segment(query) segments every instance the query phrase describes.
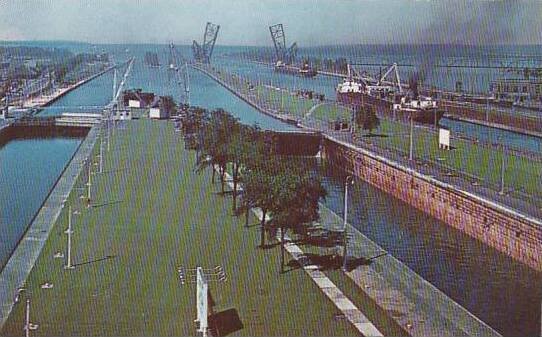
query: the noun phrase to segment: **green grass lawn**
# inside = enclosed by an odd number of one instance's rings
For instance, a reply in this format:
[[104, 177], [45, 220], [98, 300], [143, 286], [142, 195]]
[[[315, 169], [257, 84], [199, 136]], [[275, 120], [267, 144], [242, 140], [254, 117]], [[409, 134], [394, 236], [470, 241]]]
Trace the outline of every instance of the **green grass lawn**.
[[323, 121], [333, 121], [338, 120], [350, 122], [352, 118], [352, 112], [349, 108], [335, 104], [331, 103], [327, 103], [319, 106], [315, 108], [311, 115], [314, 118]]
[[[232, 335], [356, 335], [356, 330], [346, 321], [333, 319], [339, 312], [302, 270], [279, 274], [279, 248], [261, 250], [257, 248], [259, 233], [253, 217], [250, 228], [244, 228], [244, 217], [237, 218], [231, 215], [231, 198], [219, 195], [220, 185], [210, 185], [210, 170], [199, 175], [194, 172], [194, 153], [186, 151], [180, 136], [169, 123], [143, 120], [128, 123], [127, 129], [115, 132], [110, 152], [106, 153], [105, 173], [94, 175], [94, 207], [87, 209], [79, 197], [83, 190], [75, 188], [69, 199], [74, 208], [81, 210], [81, 215], [74, 216], [73, 257], [76, 268], [70, 271], [63, 270], [64, 259], [53, 259], [54, 252], [66, 250], [66, 236], [63, 232], [67, 226], [66, 210], [60, 217], [27, 281], [28, 294], [32, 301], [31, 321], [40, 325], [34, 335], [195, 335], [195, 284], [180, 285], [176, 267], [212, 267], [222, 264], [228, 277], [227, 283], [210, 283], [210, 292], [215, 303], [214, 312], [236, 309], [243, 327]], [[2, 335], [23, 335], [24, 305], [17, 304], [2, 331]], [[40, 289], [44, 282], [53, 282], [53, 289]], [[82, 187], [84, 178], [77, 185]]]
[[[428, 159], [455, 170], [459, 170], [488, 183], [496, 187], [500, 186], [502, 159], [502, 151], [485, 147], [468, 140], [456, 139], [451, 140], [452, 150], [438, 149], [438, 135], [423, 128], [414, 127], [414, 157]], [[506, 152], [505, 157], [505, 190], [518, 190], [535, 196], [542, 197], [542, 163], [533, 161], [528, 158]], [[366, 140], [383, 147], [390, 147], [395, 148], [408, 155], [409, 147], [409, 125], [385, 119], [380, 119], [380, 126], [374, 133], [385, 137], [371, 137]]]
[[318, 103], [316, 100], [305, 99], [294, 95], [287, 91], [283, 90], [274, 90], [265, 86], [257, 86], [255, 89], [257, 97], [261, 100], [268, 102], [272, 106], [283, 113], [303, 118], [308, 113], [310, 109]]
[[[423, 128], [416, 127], [414, 133], [414, 157], [435, 162], [451, 170], [464, 172], [474, 180], [478, 180], [490, 185], [499, 191], [501, 182], [502, 151], [488, 148], [468, 140], [453, 139], [451, 145], [455, 148], [451, 150], [443, 150], [438, 148], [438, 135]], [[281, 113], [304, 119], [311, 108], [315, 107], [310, 117], [324, 122], [333, 121], [339, 119], [350, 121], [350, 112], [348, 108], [333, 104], [324, 104], [317, 107], [318, 101], [298, 97], [284, 90], [274, 90], [268, 87], [260, 85], [255, 87], [255, 95]], [[517, 154], [505, 153], [505, 191], [518, 191], [523, 194], [542, 198], [542, 163]], [[379, 128], [374, 133], [385, 136], [367, 138], [368, 141], [385, 148], [393, 148], [407, 155], [409, 151], [409, 124], [381, 118]], [[234, 81], [240, 82], [237, 78]]]

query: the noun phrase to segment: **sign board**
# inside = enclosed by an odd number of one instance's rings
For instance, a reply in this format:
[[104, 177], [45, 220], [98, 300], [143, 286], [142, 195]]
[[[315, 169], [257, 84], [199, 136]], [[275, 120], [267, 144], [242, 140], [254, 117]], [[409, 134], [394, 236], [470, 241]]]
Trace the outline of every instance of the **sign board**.
[[128, 104], [130, 108], [141, 108], [141, 106], [140, 101], [136, 100], [129, 100]]
[[196, 322], [199, 322], [199, 332], [201, 332], [205, 335], [207, 331], [208, 327], [208, 283], [201, 267], [197, 267], [197, 276], [196, 280], [197, 286], [196, 292], [197, 314]]
[[439, 148], [449, 150], [450, 148], [450, 130], [441, 128], [439, 130]]

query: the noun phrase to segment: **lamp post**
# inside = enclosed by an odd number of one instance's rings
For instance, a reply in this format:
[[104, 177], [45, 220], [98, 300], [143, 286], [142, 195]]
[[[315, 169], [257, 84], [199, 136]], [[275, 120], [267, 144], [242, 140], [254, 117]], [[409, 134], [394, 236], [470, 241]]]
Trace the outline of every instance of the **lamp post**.
[[411, 112], [410, 117], [410, 128], [409, 147], [409, 160], [412, 161], [413, 159], [413, 116]]
[[67, 235], [67, 245], [66, 264], [64, 268], [65, 269], [74, 269], [74, 266], [72, 265], [71, 256], [71, 237], [73, 233], [72, 226], [72, 209], [70, 205], [68, 208], [68, 228], [65, 232]]
[[100, 169], [100, 173], [103, 173], [103, 124], [102, 127], [100, 134], [100, 163], [99, 167]]
[[88, 160], [88, 180], [87, 184], [88, 188], [87, 193], [87, 208], [90, 208], [91, 198], [91, 189], [92, 181], [91, 183], [92, 167], [92, 161], [90, 157]]
[[504, 142], [502, 138], [500, 138], [501, 144], [501, 183], [500, 190], [499, 194], [504, 195], [505, 193], [505, 167], [506, 169], [505, 156], [506, 154], [505, 149]]
[[353, 185], [354, 181], [352, 175], [351, 177], [350, 175], [346, 177], [345, 182], [344, 206], [344, 228], [343, 226], [344, 231], [343, 234], [344, 236], [343, 241], [344, 239], [343, 256], [343, 270], [346, 271], [347, 269], [347, 223], [348, 201], [348, 187], [349, 185]]

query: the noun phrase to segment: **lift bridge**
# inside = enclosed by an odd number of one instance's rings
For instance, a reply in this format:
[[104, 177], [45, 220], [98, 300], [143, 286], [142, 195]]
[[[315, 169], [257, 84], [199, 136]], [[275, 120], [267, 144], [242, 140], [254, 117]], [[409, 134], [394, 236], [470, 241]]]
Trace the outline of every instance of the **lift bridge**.
[[220, 26], [212, 23], [208, 21], [205, 30], [203, 44], [201, 45], [196, 41], [194, 40], [192, 45], [193, 55], [196, 62], [199, 62], [209, 64], [218, 34]]
[[286, 39], [284, 31], [282, 24], [277, 24], [269, 27], [269, 28], [274, 45], [276, 54], [277, 61], [286, 64], [291, 64], [295, 62], [297, 51], [297, 44], [295, 41], [288, 49], [286, 46]]

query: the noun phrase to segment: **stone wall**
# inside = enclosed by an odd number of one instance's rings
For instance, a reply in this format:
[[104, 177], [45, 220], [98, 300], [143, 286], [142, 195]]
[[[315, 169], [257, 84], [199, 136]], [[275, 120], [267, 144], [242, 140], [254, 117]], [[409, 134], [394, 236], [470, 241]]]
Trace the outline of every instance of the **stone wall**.
[[427, 177], [411, 172], [407, 169], [378, 157], [366, 151], [358, 150], [325, 138], [323, 142], [322, 155], [332, 163], [341, 167], [365, 181], [421, 210], [430, 215], [520, 261], [539, 271], [542, 271], [542, 226], [534, 220], [530, 220], [515, 213], [491, 204], [453, 188], [436, 182]]

